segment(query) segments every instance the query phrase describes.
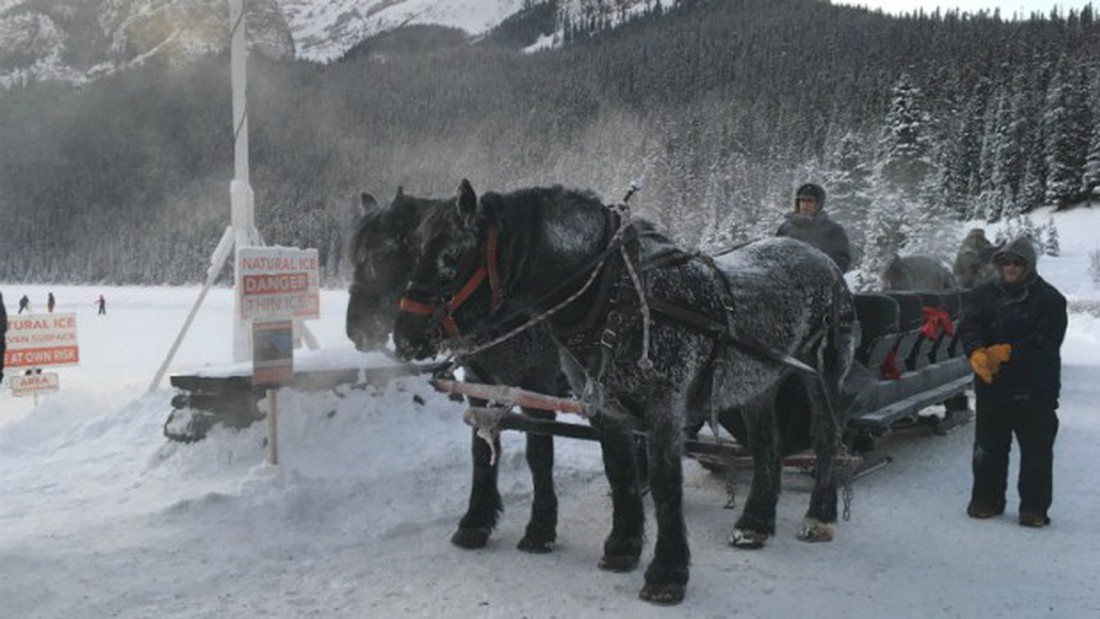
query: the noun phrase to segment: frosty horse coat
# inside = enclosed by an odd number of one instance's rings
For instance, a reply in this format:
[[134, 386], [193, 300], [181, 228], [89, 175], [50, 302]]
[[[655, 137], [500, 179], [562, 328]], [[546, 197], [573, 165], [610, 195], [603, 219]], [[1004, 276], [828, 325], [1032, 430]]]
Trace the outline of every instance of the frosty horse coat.
[[556, 188], [535, 188], [502, 195], [489, 192], [478, 199], [469, 183], [463, 180], [455, 207], [428, 214], [421, 228], [421, 254], [394, 335], [399, 356], [423, 359], [445, 342], [437, 312], [429, 312], [464, 286], [480, 255], [496, 254], [500, 306], [481, 315], [483, 330], [559, 308], [547, 321], [562, 351], [562, 359], [574, 392], [580, 394], [601, 433], [604, 465], [612, 490], [612, 530], [604, 544], [602, 568], [625, 571], [636, 567], [643, 545], [644, 513], [629, 436], [613, 429], [639, 427], [648, 431], [649, 482], [656, 507], [657, 539], [640, 597], [658, 603], [677, 603], [684, 597], [690, 556], [682, 510], [682, 429], [697, 417], [740, 409], [747, 425], [756, 474], [731, 543], [757, 547], [774, 529], [781, 464], [773, 403], [779, 385], [794, 372], [800, 374], [813, 407], [812, 430], [817, 461], [815, 485], [800, 537], [813, 541], [830, 539], [838, 508], [833, 465], [842, 427], [832, 405], [851, 362], [854, 315], [851, 298], [837, 267], [825, 254], [799, 241], [777, 238], [757, 242], [714, 260], [682, 251], [644, 222], [629, 223], [590, 195]]
[[882, 286], [885, 291], [946, 290], [956, 288], [957, 284], [955, 277], [950, 269], [935, 256], [917, 254], [903, 257], [895, 255], [884, 270], [882, 276]]
[[[411, 274], [420, 245], [416, 231], [427, 211], [454, 205], [454, 200], [432, 200], [407, 196], [399, 189], [392, 203], [383, 209], [368, 193], [362, 196], [363, 213], [353, 234], [350, 251], [355, 268], [346, 317], [346, 334], [359, 350], [374, 350], [384, 346], [397, 314], [399, 298]], [[557, 350], [545, 326], [528, 332], [490, 351], [467, 359], [464, 367], [467, 378], [480, 382], [513, 385], [549, 394], [564, 394], [566, 382], [561, 372]], [[473, 477], [468, 508], [452, 538], [452, 543], [465, 548], [480, 548], [485, 546], [503, 508], [497, 484], [498, 466], [491, 453], [500, 453], [500, 439], [495, 437], [493, 447], [474, 435], [472, 445]], [[525, 534], [517, 545], [521, 550], [538, 553], [551, 551], [556, 538], [557, 500], [553, 484], [553, 438], [545, 435], [527, 434], [526, 458], [532, 474], [534, 498]], [[554, 414], [536, 410], [525, 410], [531, 416], [547, 418]]]
[[961, 243], [953, 264], [953, 272], [962, 288], [972, 288], [995, 278], [997, 273], [993, 260], [993, 256], [999, 248], [991, 243], [984, 235], [984, 230], [977, 228], [971, 230]]

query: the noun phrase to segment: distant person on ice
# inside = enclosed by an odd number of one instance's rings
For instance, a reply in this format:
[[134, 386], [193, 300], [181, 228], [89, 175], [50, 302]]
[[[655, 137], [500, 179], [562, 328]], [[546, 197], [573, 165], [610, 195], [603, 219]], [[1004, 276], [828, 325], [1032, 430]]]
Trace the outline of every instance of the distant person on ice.
[[821, 186], [811, 183], [807, 183], [798, 188], [795, 198], [795, 210], [786, 216], [786, 220], [778, 229], [775, 236], [783, 236], [797, 239], [815, 247], [832, 258], [842, 272], [847, 272], [851, 265], [851, 250], [849, 240], [843, 227], [829, 218], [824, 209], [826, 196], [825, 191]]
[[23, 295], [19, 302], [18, 314], [22, 314], [25, 310], [30, 314], [30, 301], [27, 295]]
[[1013, 240], [992, 256], [997, 273], [994, 279], [965, 292], [959, 334], [975, 374], [976, 414], [974, 449], [972, 458], [973, 486], [967, 514], [974, 518], [989, 518], [1004, 513], [1010, 450], [1014, 433], [1020, 449], [1018, 523], [1030, 527], [1043, 527], [1051, 522], [1047, 512], [1052, 502], [1052, 470], [1053, 448], [1059, 424], [1057, 413], [1060, 391], [1060, 349], [1067, 327], [1067, 306], [1065, 297], [1036, 273], [1037, 254], [1031, 242], [1024, 237]]
[[56, 304], [54, 295], [49, 291], [47, 301], [47, 310], [50, 314], [53, 312]]
[[4, 356], [6, 348], [7, 315], [2, 293], [0, 293], [0, 381], [2, 381], [4, 376], [3, 372], [4, 364]]
[[96, 302], [97, 306], [98, 306], [97, 315], [106, 315], [106, 304], [104, 296], [100, 294]]

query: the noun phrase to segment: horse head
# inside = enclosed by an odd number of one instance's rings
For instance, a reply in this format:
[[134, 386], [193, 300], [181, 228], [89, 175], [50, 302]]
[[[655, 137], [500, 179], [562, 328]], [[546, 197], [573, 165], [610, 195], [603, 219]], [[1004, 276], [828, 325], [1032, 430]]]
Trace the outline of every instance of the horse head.
[[405, 282], [410, 278], [419, 248], [417, 230], [426, 211], [448, 201], [426, 199], [407, 196], [400, 187], [389, 206], [381, 207], [371, 195], [366, 193], [361, 195], [361, 213], [350, 243], [349, 251], [354, 270], [346, 318], [346, 334], [359, 350], [377, 349], [385, 345], [390, 331], [398, 312], [398, 302]]
[[419, 245], [413, 250], [417, 257], [401, 299], [394, 329], [394, 341], [397, 354], [404, 359], [421, 359], [435, 354], [446, 336], [443, 326], [444, 314], [448, 304], [453, 301], [463, 285], [478, 267], [481, 251], [481, 232], [483, 216], [478, 198], [468, 180], [463, 179], [456, 196], [448, 206], [429, 210], [425, 213], [417, 231]]

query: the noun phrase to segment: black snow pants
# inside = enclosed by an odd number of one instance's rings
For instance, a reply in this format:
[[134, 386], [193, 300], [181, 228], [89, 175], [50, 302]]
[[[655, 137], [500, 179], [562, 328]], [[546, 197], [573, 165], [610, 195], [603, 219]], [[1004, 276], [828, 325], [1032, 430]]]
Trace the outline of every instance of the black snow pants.
[[1057, 403], [982, 394], [977, 397], [975, 439], [972, 463], [973, 477], [972, 499], [1001, 512], [1006, 504], [1006, 493], [1010, 450], [1014, 433], [1020, 449], [1020, 464], [1017, 488], [1020, 496], [1019, 512], [1025, 512], [1046, 516], [1052, 501], [1052, 481], [1053, 447], [1059, 424], [1056, 413]]

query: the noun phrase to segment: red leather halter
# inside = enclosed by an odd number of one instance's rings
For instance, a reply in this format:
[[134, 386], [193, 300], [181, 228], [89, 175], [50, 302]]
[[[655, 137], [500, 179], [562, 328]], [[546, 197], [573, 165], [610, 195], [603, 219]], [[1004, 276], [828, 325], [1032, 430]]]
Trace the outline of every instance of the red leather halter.
[[498, 267], [498, 231], [496, 226], [489, 226], [479, 265], [454, 295], [441, 306], [417, 301], [404, 297], [399, 300], [399, 310], [409, 313], [424, 316], [434, 316], [442, 314], [440, 320], [445, 333], [453, 339], [461, 335], [453, 315], [456, 310], [462, 306], [487, 279], [490, 287], [490, 306], [493, 310], [498, 306], [501, 297]]

